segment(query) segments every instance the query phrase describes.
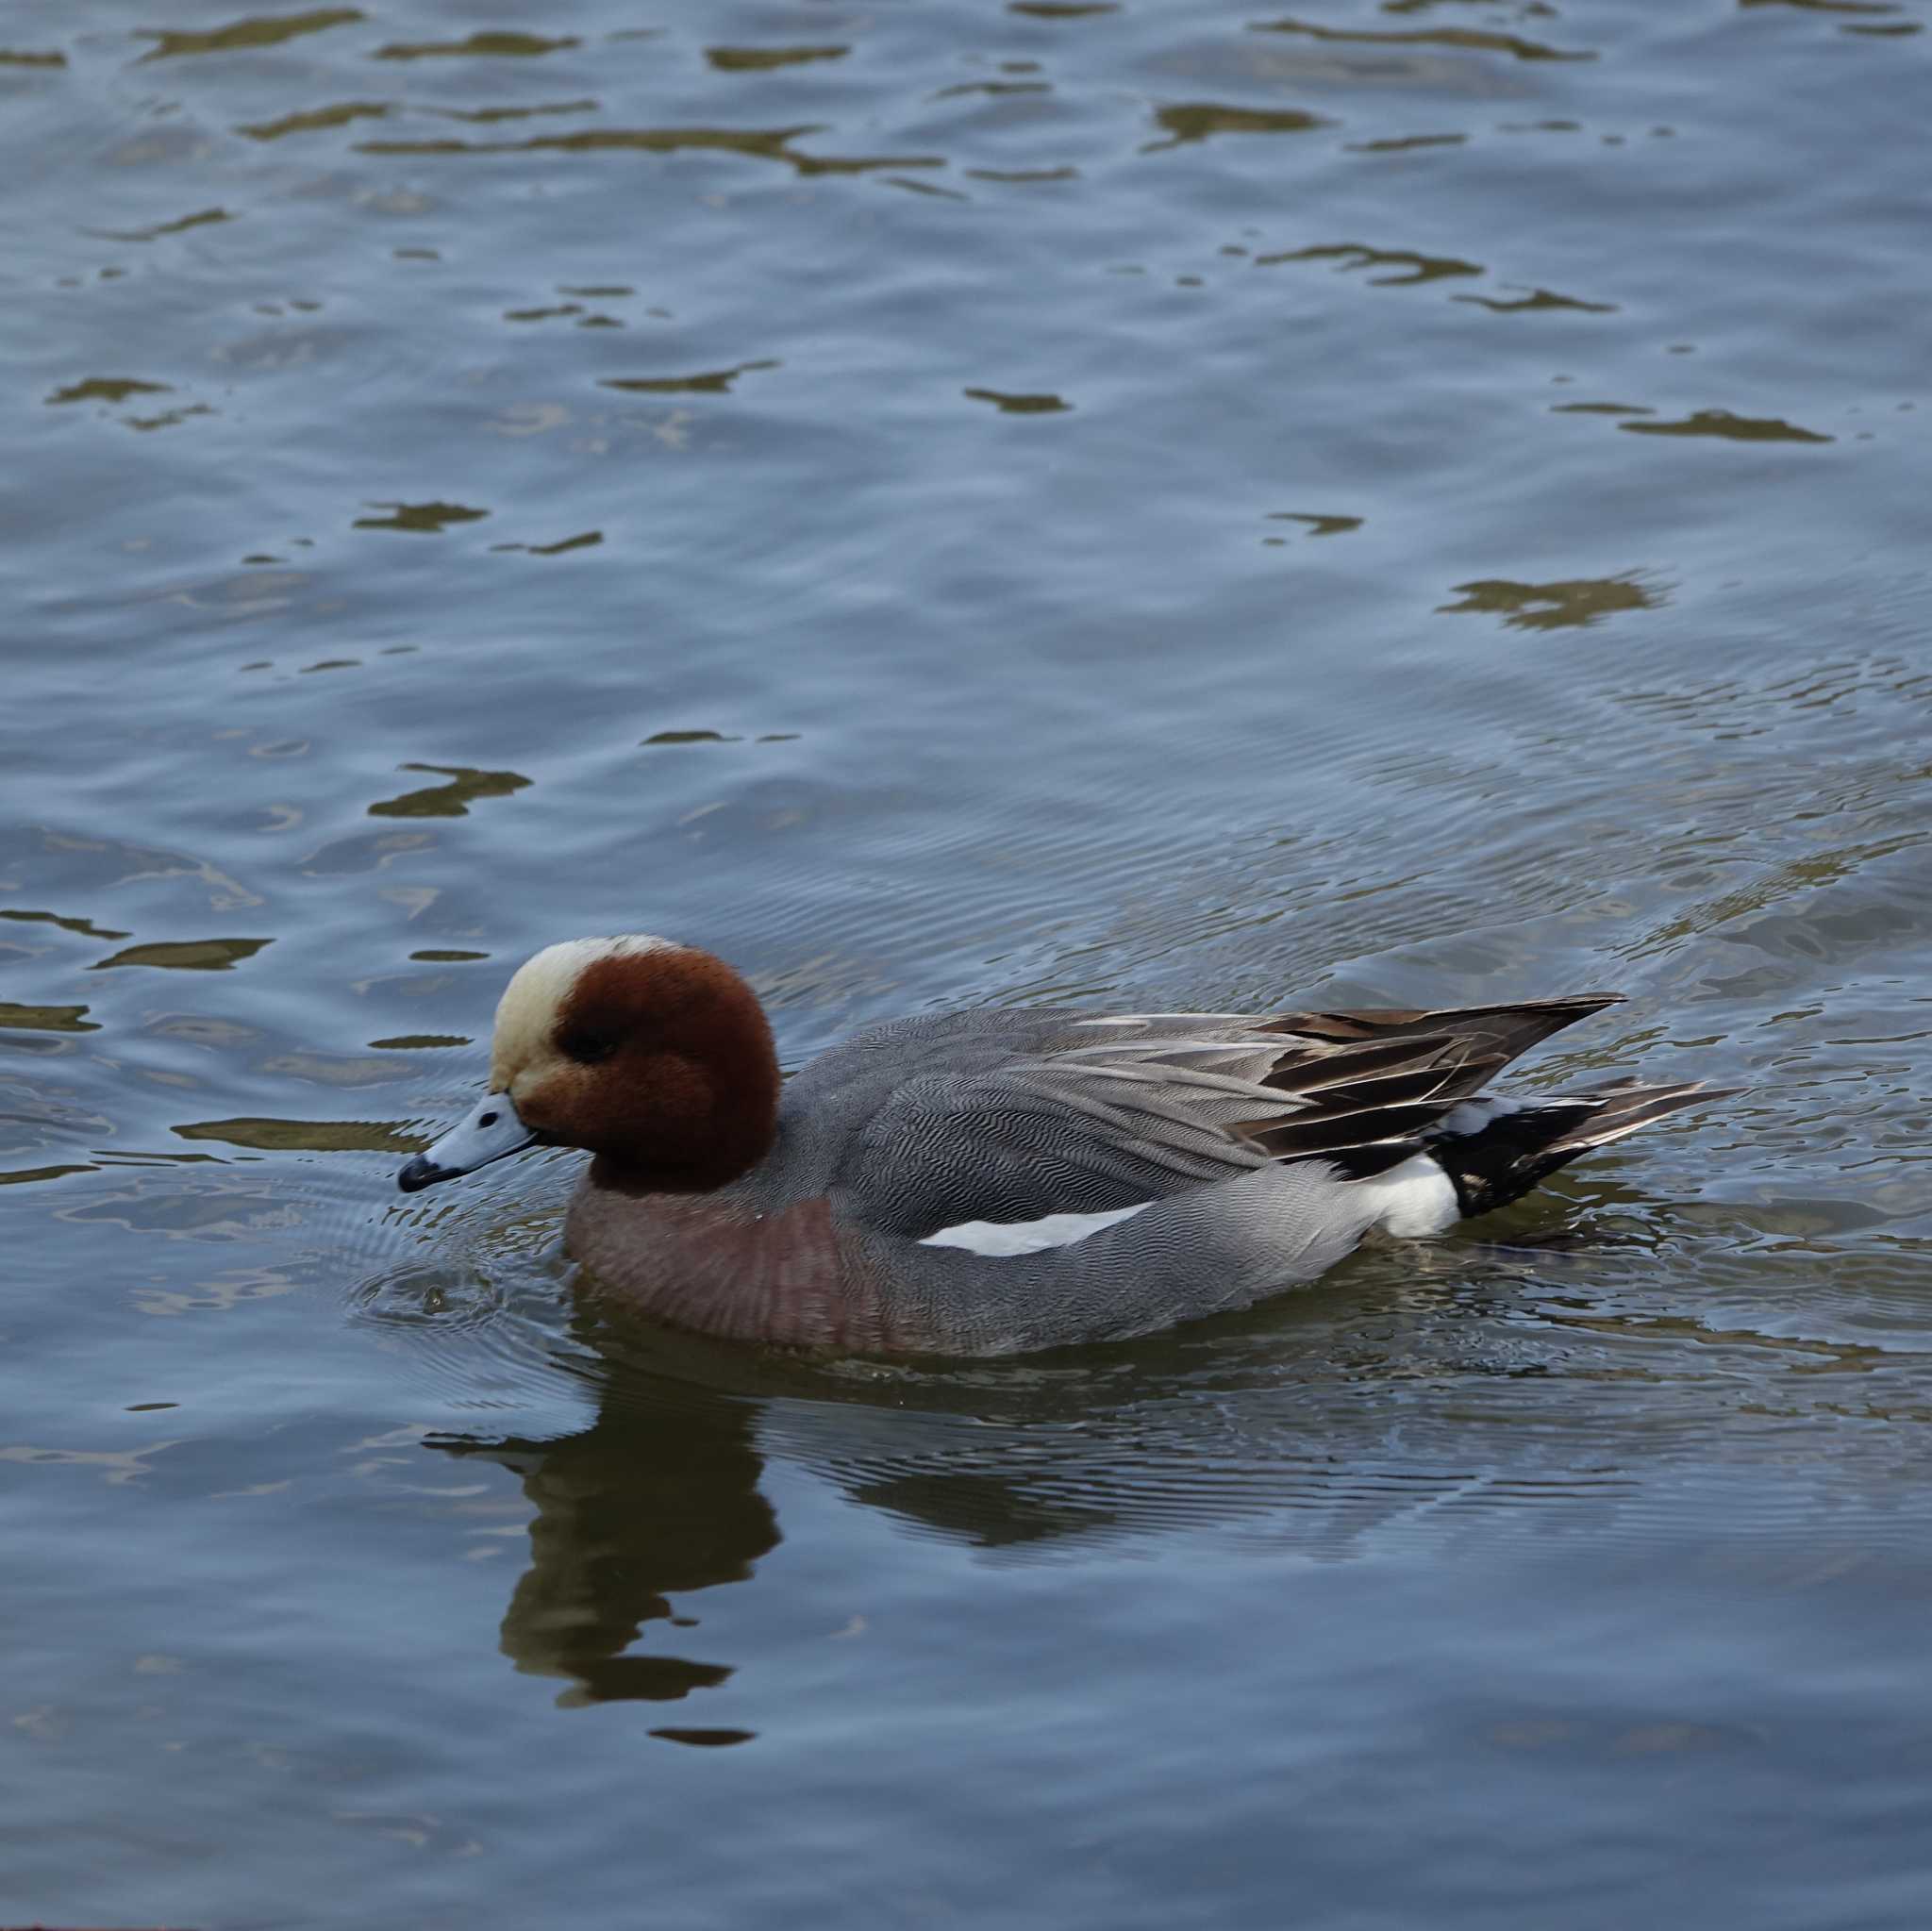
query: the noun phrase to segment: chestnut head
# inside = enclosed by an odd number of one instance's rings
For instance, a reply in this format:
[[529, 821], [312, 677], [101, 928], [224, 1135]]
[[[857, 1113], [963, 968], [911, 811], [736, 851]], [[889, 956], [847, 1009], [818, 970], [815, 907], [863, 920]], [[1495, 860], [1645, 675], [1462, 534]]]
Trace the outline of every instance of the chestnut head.
[[701, 1191], [724, 1185], [763, 1158], [774, 1136], [779, 1077], [770, 1029], [754, 992], [732, 968], [709, 953], [644, 934], [559, 942], [534, 956], [509, 979], [495, 1014], [488, 1093], [468, 1117], [402, 1168], [398, 1185], [411, 1192], [536, 1143], [582, 1147], [597, 1155], [596, 1179], [632, 1190]]

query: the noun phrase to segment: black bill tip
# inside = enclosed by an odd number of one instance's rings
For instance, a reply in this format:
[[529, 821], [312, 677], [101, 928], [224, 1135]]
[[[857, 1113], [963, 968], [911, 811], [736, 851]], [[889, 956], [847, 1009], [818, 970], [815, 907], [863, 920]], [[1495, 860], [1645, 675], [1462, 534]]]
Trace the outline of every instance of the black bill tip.
[[419, 1154], [408, 1160], [397, 1174], [397, 1185], [404, 1193], [411, 1193], [421, 1190], [441, 1180], [454, 1176], [454, 1170], [438, 1166], [423, 1155]]

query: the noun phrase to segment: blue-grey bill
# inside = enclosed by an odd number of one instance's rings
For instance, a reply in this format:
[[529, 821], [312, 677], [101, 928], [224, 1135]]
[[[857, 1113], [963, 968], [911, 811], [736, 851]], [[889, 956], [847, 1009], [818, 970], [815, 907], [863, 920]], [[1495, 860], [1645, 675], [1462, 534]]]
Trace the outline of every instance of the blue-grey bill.
[[521, 1119], [507, 1093], [488, 1093], [466, 1117], [406, 1164], [397, 1174], [398, 1187], [405, 1192], [414, 1192], [440, 1181], [466, 1174], [532, 1144], [537, 1137]]

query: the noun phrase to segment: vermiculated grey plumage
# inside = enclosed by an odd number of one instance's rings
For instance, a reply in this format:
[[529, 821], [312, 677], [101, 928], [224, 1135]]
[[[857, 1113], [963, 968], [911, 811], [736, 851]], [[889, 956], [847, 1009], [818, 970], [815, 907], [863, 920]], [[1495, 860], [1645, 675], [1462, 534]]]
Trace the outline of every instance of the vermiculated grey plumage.
[[[597, 1273], [670, 1318], [724, 1332], [987, 1356], [1137, 1335], [1253, 1302], [1329, 1268], [1411, 1192], [1456, 1184], [1472, 1211], [1506, 1196], [1510, 1187], [1690, 1098], [1690, 1089], [1624, 1089], [1524, 1106], [1505, 1158], [1502, 1110], [1473, 1099], [1518, 1054], [1613, 1000], [1591, 996], [1461, 1009], [1097, 1017], [1078, 1010], [976, 1011], [911, 1019], [871, 1028], [807, 1065], [785, 1087], [774, 1148], [758, 1167], [691, 1207], [632, 1219], [574, 1208], [572, 1246]], [[1033, 1251], [974, 1251], [975, 1231], [1074, 1215], [1122, 1216]]]

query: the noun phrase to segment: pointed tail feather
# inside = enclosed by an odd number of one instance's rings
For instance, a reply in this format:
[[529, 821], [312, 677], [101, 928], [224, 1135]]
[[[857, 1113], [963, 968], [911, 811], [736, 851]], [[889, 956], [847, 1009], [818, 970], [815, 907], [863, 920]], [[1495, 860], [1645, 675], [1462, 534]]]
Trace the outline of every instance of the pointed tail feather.
[[1429, 1139], [1428, 1151], [1449, 1174], [1464, 1217], [1485, 1213], [1514, 1200], [1568, 1162], [1683, 1108], [1735, 1096], [1737, 1090], [1711, 1090], [1699, 1083], [1650, 1087], [1624, 1080], [1586, 1093], [1519, 1102], [1475, 1100], [1455, 1109]]
[[1464, 1042], [1470, 1051], [1499, 1054], [1507, 1063], [1562, 1028], [1623, 1001], [1624, 994], [1590, 993], [1473, 1007], [1424, 1009], [1390, 1008], [1283, 1014], [1260, 1023], [1257, 1030], [1290, 1034], [1308, 1040], [1351, 1044], [1366, 1041], [1388, 1041], [1442, 1034]]

